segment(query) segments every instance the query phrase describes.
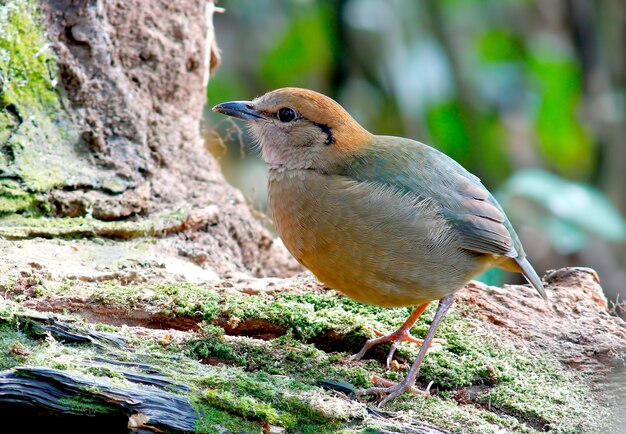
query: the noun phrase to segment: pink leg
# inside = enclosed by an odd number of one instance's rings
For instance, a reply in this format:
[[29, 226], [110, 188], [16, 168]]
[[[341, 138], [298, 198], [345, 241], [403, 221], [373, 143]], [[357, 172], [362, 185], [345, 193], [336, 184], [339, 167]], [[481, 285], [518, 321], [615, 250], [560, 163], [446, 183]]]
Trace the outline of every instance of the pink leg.
[[[389, 369], [394, 354], [397, 347], [401, 342], [412, 342], [421, 345], [425, 342], [421, 339], [415, 338], [410, 334], [410, 330], [415, 323], [426, 309], [429, 303], [425, 303], [418, 306], [415, 310], [400, 328], [394, 332], [386, 335], [378, 330], [372, 329], [378, 338], [368, 340], [360, 351], [360, 352], [350, 357], [348, 360], [353, 361], [360, 360], [371, 347], [377, 344], [387, 342], [392, 342], [390, 351], [386, 360], [386, 364]], [[434, 339], [430, 344], [439, 343], [445, 344], [444, 340]]]
[[454, 294], [452, 294], [440, 299], [437, 311], [418, 354], [405, 379], [400, 383], [387, 387], [374, 387], [357, 391], [357, 395], [374, 394], [387, 395], [381, 402], [379, 406], [383, 405], [387, 402], [413, 387], [421, 365], [429, 346], [432, 342], [438, 327], [445, 314], [454, 301]]

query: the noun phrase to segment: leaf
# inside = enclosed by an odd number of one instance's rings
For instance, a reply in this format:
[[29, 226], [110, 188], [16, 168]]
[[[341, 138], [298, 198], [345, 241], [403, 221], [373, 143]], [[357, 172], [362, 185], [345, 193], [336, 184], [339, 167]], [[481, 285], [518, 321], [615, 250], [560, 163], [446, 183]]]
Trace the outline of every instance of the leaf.
[[571, 223], [549, 215], [541, 219], [539, 223], [541, 229], [548, 237], [551, 243], [557, 251], [566, 254], [570, 254], [582, 250], [586, 245], [588, 241], [588, 237], [584, 230]]
[[451, 157], [461, 164], [466, 167], [470, 165], [471, 161], [471, 146], [467, 131], [461, 116], [459, 105], [457, 100], [451, 100], [440, 103], [431, 105], [427, 110], [426, 115], [426, 123], [432, 137], [434, 146], [438, 149]]
[[274, 88], [288, 86], [303, 86], [310, 85], [310, 79], [324, 74], [330, 67], [332, 55], [331, 48], [331, 33], [327, 30], [331, 27], [330, 16], [323, 6], [304, 8], [291, 22], [282, 36], [265, 56], [261, 65], [262, 75], [267, 81], [269, 88]]
[[488, 62], [504, 62], [519, 61], [523, 60], [524, 54], [524, 45], [520, 38], [509, 30], [501, 28], [494, 28], [489, 30], [484, 34], [478, 40], [481, 57]]
[[505, 282], [505, 271], [501, 269], [494, 267], [474, 277], [473, 280], [476, 280], [491, 286], [497, 286], [501, 287]]
[[542, 47], [532, 52], [529, 67], [538, 84], [537, 89], [539, 93], [540, 102], [535, 118], [535, 123], [540, 145], [540, 149], [545, 159], [561, 173], [573, 177], [583, 178], [594, 166], [594, 156], [592, 143], [586, 131], [577, 117], [578, 106], [581, 98], [582, 78], [580, 67], [576, 61], [553, 47]]
[[475, 113], [478, 126], [476, 130], [479, 135], [477, 143], [472, 142], [468, 134], [467, 123], [463, 120], [459, 100], [449, 100], [444, 102], [433, 104], [427, 108], [426, 117], [426, 123], [432, 138], [432, 145], [458, 162], [472, 172], [478, 174], [488, 184], [495, 182], [500, 183], [510, 172], [510, 162], [505, 147], [504, 133], [501, 122], [498, 117], [490, 113], [480, 112]]

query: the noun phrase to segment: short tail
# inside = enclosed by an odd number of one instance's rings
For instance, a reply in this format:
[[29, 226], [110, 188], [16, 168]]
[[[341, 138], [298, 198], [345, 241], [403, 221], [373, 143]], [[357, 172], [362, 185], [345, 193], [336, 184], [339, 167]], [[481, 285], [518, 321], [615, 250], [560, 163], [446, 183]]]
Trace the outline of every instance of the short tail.
[[548, 300], [543, 284], [541, 280], [532, 266], [526, 258], [527, 257], [519, 257], [514, 259], [521, 269], [524, 276], [527, 280], [539, 293], [544, 300]]

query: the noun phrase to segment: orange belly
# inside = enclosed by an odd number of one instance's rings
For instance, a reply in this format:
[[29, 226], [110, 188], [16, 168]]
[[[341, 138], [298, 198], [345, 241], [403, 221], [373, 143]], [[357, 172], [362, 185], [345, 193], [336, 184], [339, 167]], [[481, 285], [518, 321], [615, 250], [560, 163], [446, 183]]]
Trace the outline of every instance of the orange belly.
[[284, 243], [297, 260], [314, 273], [320, 281], [359, 302], [382, 306], [407, 306], [442, 298], [460, 288], [474, 275], [489, 267], [493, 261], [491, 255], [472, 254], [460, 248], [458, 241], [434, 205], [370, 184], [356, 182], [343, 177], [327, 175], [307, 170], [277, 171], [271, 170], [269, 180], [269, 206], [276, 228]]

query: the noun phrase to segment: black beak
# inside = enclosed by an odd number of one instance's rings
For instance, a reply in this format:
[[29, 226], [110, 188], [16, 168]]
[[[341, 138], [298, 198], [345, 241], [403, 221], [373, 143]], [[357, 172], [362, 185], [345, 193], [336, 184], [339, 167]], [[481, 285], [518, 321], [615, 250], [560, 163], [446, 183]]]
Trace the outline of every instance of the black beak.
[[226, 115], [250, 121], [266, 120], [266, 117], [255, 110], [252, 102], [246, 101], [233, 101], [219, 104], [213, 107], [212, 111]]

